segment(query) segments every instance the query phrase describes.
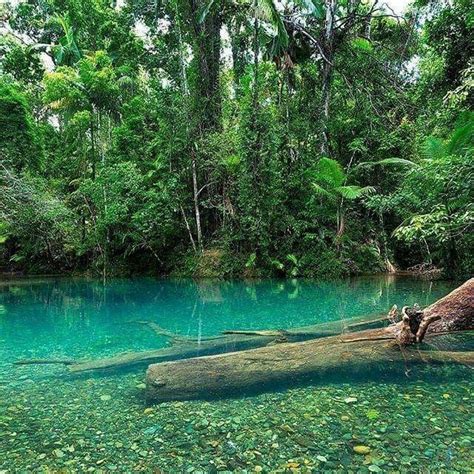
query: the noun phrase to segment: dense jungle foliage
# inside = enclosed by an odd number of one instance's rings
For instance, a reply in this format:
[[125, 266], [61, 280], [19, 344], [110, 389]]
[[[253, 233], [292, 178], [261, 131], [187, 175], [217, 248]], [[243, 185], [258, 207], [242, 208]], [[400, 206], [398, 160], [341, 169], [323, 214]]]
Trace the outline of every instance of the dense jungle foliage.
[[180, 274], [207, 276], [289, 276], [326, 277], [406, 268], [418, 264], [433, 264], [452, 276], [472, 273], [474, 262], [474, 163], [474, 115], [472, 111], [474, 84], [474, 12], [471, 0], [415, 0], [401, 17], [382, 1], [366, 0], [162, 0], [28, 0], [1, 6], [0, 85], [0, 269], [29, 272], [87, 272], [104, 275], [139, 273]]

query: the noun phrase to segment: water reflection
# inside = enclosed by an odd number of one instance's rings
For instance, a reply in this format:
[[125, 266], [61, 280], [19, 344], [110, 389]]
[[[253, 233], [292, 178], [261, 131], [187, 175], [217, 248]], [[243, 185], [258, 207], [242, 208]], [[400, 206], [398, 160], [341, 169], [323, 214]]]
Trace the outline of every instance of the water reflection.
[[394, 304], [400, 305], [417, 303], [423, 306], [449, 292], [457, 284], [452, 282], [433, 282], [389, 276], [356, 278], [333, 282], [317, 282], [304, 280], [221, 281], [157, 280], [149, 278], [113, 280], [105, 286], [99, 281], [83, 279], [63, 279], [59, 278], [5, 281], [0, 284], [0, 338], [5, 341], [0, 350], [0, 361], [2, 352], [43, 355], [58, 354], [85, 357], [99, 356], [121, 351], [154, 348], [166, 345], [166, 338], [159, 339], [130, 322], [134, 320], [152, 320], [170, 332], [199, 338], [217, 334], [227, 329], [281, 329], [309, 325], [321, 322], [341, 320], [341, 329], [345, 327], [344, 320], [355, 316], [384, 313]]

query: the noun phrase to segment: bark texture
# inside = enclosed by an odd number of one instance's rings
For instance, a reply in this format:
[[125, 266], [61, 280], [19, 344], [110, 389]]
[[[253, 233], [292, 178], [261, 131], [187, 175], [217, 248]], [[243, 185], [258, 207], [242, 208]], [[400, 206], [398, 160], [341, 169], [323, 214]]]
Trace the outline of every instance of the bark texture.
[[[259, 391], [279, 385], [295, 384], [329, 373], [353, 372], [362, 368], [365, 372], [376, 366], [386, 369], [391, 362], [403, 368], [400, 362], [415, 364], [419, 363], [453, 361], [470, 365], [474, 364], [474, 352], [455, 352], [423, 351], [410, 344], [426, 336], [432, 337], [454, 331], [474, 329], [474, 278], [424, 310], [404, 308], [402, 321], [383, 328], [363, 330], [347, 335], [332, 336], [303, 342], [278, 344], [257, 349], [159, 364], [150, 365], [146, 375], [147, 388], [146, 393], [148, 401], [182, 400], [241, 394], [248, 392]], [[395, 317], [392, 309], [389, 317]]]

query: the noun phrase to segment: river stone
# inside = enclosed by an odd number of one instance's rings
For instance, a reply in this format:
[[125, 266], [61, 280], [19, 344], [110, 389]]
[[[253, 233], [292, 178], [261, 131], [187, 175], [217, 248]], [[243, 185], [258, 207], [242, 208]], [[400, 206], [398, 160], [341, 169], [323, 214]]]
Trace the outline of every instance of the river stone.
[[65, 455], [63, 451], [59, 449], [55, 449], [53, 452], [53, 453], [57, 458], [61, 458]]
[[382, 472], [382, 469], [378, 466], [374, 464], [371, 465], [370, 464], [368, 468], [370, 472], [373, 472], [378, 473]]
[[365, 454], [369, 454], [371, 450], [370, 447], [362, 445], [356, 445], [355, 447], [354, 445], [353, 451], [358, 454], [365, 455]]
[[313, 444], [311, 439], [305, 436], [297, 436], [296, 438], [295, 436], [295, 441], [301, 446], [306, 447], [306, 448], [311, 446]]

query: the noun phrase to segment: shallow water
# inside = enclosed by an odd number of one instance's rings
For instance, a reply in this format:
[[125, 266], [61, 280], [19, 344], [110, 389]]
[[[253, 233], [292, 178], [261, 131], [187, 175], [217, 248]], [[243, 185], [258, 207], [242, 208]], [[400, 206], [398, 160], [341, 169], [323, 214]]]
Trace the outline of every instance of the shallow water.
[[[23, 358], [57, 358], [90, 359], [109, 356], [126, 351], [166, 347], [170, 339], [158, 336], [132, 321], [152, 320], [171, 333], [199, 338], [215, 335], [226, 329], [282, 329], [338, 320], [343, 332], [350, 318], [365, 315], [376, 317], [394, 305], [417, 304], [424, 306], [450, 292], [458, 283], [387, 277], [368, 277], [335, 282], [318, 282], [293, 280], [252, 282], [204, 282], [144, 279], [115, 280], [104, 287], [100, 282], [81, 279], [34, 279], [0, 282], [0, 468], [9, 472], [46, 470], [87, 471], [130, 471], [135, 470], [173, 472], [243, 471], [256, 472], [343, 471], [366, 472], [419, 471], [472, 472], [474, 464], [471, 452], [474, 439], [472, 409], [474, 382], [470, 368], [448, 364], [418, 368], [406, 376], [403, 370], [394, 373], [382, 370], [317, 380], [310, 385], [247, 397], [234, 394], [234, 398], [209, 401], [171, 402], [147, 408], [143, 395], [144, 367], [110, 374], [73, 377], [61, 366], [12, 366], [12, 361]], [[439, 339], [438, 348], [449, 348], [453, 343], [451, 338]], [[364, 446], [368, 454], [356, 454], [354, 446]], [[462, 344], [472, 350], [472, 340], [463, 338]]]

